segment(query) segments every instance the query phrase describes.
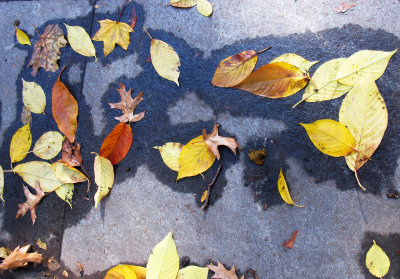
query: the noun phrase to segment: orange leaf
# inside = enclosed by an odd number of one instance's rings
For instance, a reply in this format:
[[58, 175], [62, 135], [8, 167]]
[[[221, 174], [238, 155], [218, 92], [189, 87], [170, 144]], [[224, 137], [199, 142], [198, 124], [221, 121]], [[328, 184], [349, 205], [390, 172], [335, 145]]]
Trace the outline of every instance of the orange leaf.
[[296, 67], [285, 62], [277, 62], [264, 65], [252, 73], [244, 80], [239, 84], [234, 87], [263, 97], [274, 98], [281, 98], [291, 96], [303, 88], [307, 83], [309, 79], [308, 75], [303, 73]]
[[282, 246], [290, 249], [292, 248], [297, 237], [298, 231], [297, 229], [296, 231], [292, 233], [291, 239], [286, 241], [282, 244]]
[[31, 210], [31, 219], [34, 225], [36, 218], [36, 207], [44, 196], [44, 193], [40, 186], [39, 182], [37, 180], [36, 182], [35, 189], [37, 193], [36, 195], [33, 195], [28, 188], [24, 185], [23, 184], [24, 191], [25, 197], [26, 195], [27, 200], [26, 202], [22, 204], [18, 204], [19, 209], [17, 213], [16, 218], [18, 218], [22, 214], [22, 218], [28, 210]]
[[234, 138], [227, 137], [223, 137], [218, 135], [218, 130], [219, 124], [215, 124], [211, 133], [207, 135], [205, 129], [203, 129], [203, 134], [202, 132], [204, 142], [205, 142], [209, 150], [210, 151], [216, 156], [219, 161], [220, 157], [220, 154], [218, 150], [218, 146], [220, 145], [224, 145], [230, 148], [235, 155], [236, 155], [236, 148], [239, 148], [239, 146]]
[[9, 269], [26, 266], [29, 262], [38, 263], [39, 263], [43, 260], [42, 255], [37, 253], [38, 252], [31, 253], [27, 253], [28, 249], [29, 249], [30, 245], [27, 245], [21, 248], [17, 247], [16, 247], [12, 253], [6, 257], [0, 265], [0, 269], [6, 270]]
[[75, 143], [75, 134], [77, 129], [77, 125], [78, 105], [76, 100], [68, 90], [64, 84], [60, 80], [60, 76], [64, 69], [60, 73], [53, 87], [52, 94], [52, 109], [53, 117], [57, 124], [60, 131], [68, 138], [71, 143]]
[[132, 143], [133, 136], [131, 128], [129, 124], [124, 123], [120, 123], [115, 126], [113, 130], [104, 140], [100, 150], [100, 156], [104, 157], [110, 160], [113, 166], [114, 165], [118, 164], [128, 153]]

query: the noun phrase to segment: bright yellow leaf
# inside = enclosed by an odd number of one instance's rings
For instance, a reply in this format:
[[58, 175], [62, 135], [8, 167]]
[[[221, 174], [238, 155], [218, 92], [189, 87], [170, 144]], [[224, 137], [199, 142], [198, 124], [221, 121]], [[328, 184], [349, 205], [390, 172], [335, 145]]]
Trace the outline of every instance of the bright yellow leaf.
[[29, 38], [26, 33], [21, 30], [17, 28], [16, 29], [16, 34], [17, 40], [20, 44], [25, 45], [31, 45], [30, 39]]
[[272, 60], [270, 63], [283, 62], [285, 62], [292, 65], [297, 67], [297, 68], [303, 72], [308, 72], [310, 68], [314, 65], [320, 61], [310, 61], [296, 54], [292, 53], [286, 53]]
[[119, 264], [109, 270], [104, 278], [105, 279], [146, 279], [146, 268], [138, 266], [131, 265]]
[[168, 80], [173, 81], [179, 86], [179, 81], [178, 81], [180, 73], [179, 70], [179, 66], [181, 65], [179, 56], [172, 47], [168, 44], [160, 40], [152, 39], [151, 44], [150, 51], [151, 57], [151, 61], [157, 73], [162, 77]]
[[152, 253], [149, 258], [146, 268], [146, 279], [176, 279], [178, 273], [179, 267], [179, 258], [177, 252], [175, 243], [170, 232], [163, 240], [154, 247]]
[[208, 190], [205, 190], [202, 195], [201, 200], [201, 202], [204, 202], [206, 199], [208, 194]]
[[207, 279], [208, 277], [209, 268], [208, 267], [188, 266], [184, 268], [180, 270], [179, 270], [178, 274], [177, 279]]
[[36, 243], [38, 246], [40, 248], [44, 250], [47, 250], [47, 244], [41, 241], [39, 237]]
[[216, 156], [209, 150], [207, 145], [204, 140], [202, 135], [193, 139], [184, 146], [182, 150], [181, 154], [179, 158], [179, 167], [177, 180], [186, 177], [194, 176], [202, 173], [209, 169], [213, 164], [216, 158]]
[[369, 250], [366, 255], [366, 266], [372, 275], [373, 275], [378, 278], [384, 277], [388, 272], [390, 267], [390, 260], [384, 251], [378, 246], [374, 240], [373, 239], [373, 244]]
[[293, 202], [291, 197], [290, 194], [285, 178], [283, 174], [282, 169], [280, 169], [280, 172], [278, 180], [278, 189], [280, 194], [282, 198], [287, 204], [294, 205], [298, 207], [305, 207], [296, 204]]
[[338, 122], [331, 119], [322, 119], [309, 124], [300, 123], [306, 130], [308, 135], [310, 139], [318, 150], [325, 154], [336, 157], [346, 156], [350, 154], [355, 152], [356, 144], [355, 139], [347, 128], [342, 124]]
[[33, 153], [40, 158], [45, 160], [49, 160], [55, 157], [61, 151], [64, 138], [62, 134], [56, 131], [50, 131], [45, 133], [38, 139], [33, 148]]
[[197, 11], [202, 15], [207, 17], [211, 15], [213, 11], [213, 9], [212, 5], [209, 1], [205, 0], [197, 0]]
[[[30, 122], [17, 130], [13, 136], [10, 145], [10, 153], [11, 163], [18, 162], [24, 159], [29, 151], [32, 141], [32, 137], [30, 127]], [[35, 187], [35, 184], [33, 184], [33, 187]]]
[[104, 41], [104, 55], [106, 56], [114, 50], [116, 44], [120, 45], [124, 50], [127, 50], [130, 43], [130, 32], [133, 32], [133, 29], [127, 24], [122, 22], [118, 22], [107, 19], [99, 21], [100, 25], [100, 29], [96, 33], [92, 39], [95, 41]]
[[189, 8], [195, 6], [197, 4], [197, 0], [170, 0], [170, 5], [175, 7], [182, 8]]
[[94, 198], [95, 202], [95, 206], [96, 208], [102, 198], [108, 194], [113, 185], [114, 181], [114, 171], [113, 166], [109, 160], [99, 155], [98, 154], [95, 158], [94, 163], [95, 183], [97, 184], [98, 188], [97, 193], [96, 191]]
[[162, 146], [154, 147], [155, 149], [159, 150], [162, 158], [165, 164], [171, 169], [177, 172], [178, 172], [179, 168], [179, 157], [181, 153], [183, 146], [181, 143], [172, 142], [168, 142]]
[[53, 171], [50, 164], [46, 162], [38, 161], [31, 161], [26, 163], [20, 164], [14, 167], [14, 171], [23, 178], [23, 180], [33, 188], [35, 187], [37, 180], [40, 184], [41, 189], [45, 192], [51, 192], [55, 190], [63, 184], [62, 182], [58, 180]]
[[63, 200], [68, 203], [72, 210], [72, 199], [74, 191], [74, 184], [70, 183], [66, 183], [64, 184], [63, 184], [55, 190], [56, 194]]
[[22, 91], [23, 98], [23, 102], [24, 104], [31, 112], [39, 114], [44, 112], [46, 104], [46, 99], [45, 94], [41, 86], [35, 82], [28, 82], [23, 79], [22, 78], [23, 84], [23, 93]]
[[392, 56], [397, 50], [397, 49], [391, 52], [368, 50], [363, 50], [355, 53], [345, 60], [337, 73], [336, 77], [339, 82], [345, 85], [353, 86], [359, 83], [363, 79], [372, 74], [373, 79], [376, 80], [381, 77], [384, 72], [389, 61]]
[[4, 199], [3, 193], [4, 189], [4, 174], [2, 166], [0, 164], [0, 199], [4, 202], [5, 202]]
[[88, 180], [89, 179], [78, 170], [72, 167], [69, 167], [65, 164], [58, 162], [56, 162], [51, 165], [51, 167], [55, 174], [56, 175], [57, 179], [64, 183], [76, 183], [83, 182]]
[[79, 26], [70, 26], [64, 23], [67, 29], [68, 35], [68, 41], [74, 51], [84, 56], [91, 57], [93, 56], [96, 57], [96, 52], [93, 44], [88, 34], [85, 30], [85, 29]]

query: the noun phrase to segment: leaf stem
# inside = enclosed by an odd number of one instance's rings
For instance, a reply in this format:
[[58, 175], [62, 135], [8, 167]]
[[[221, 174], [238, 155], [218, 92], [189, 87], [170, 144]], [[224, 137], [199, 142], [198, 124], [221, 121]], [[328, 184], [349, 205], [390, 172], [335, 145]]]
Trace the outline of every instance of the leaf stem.
[[38, 34], [40, 38], [41, 36], [41, 35], [37, 28], [36, 27], [36, 26], [32, 24], [32, 25]]
[[60, 81], [60, 77], [63, 71], [65, 70], [66, 66], [64, 66], [61, 70], [58, 76], [57, 80]]
[[219, 175], [222, 168], [222, 165], [219, 165], [215, 176], [211, 183], [207, 185], [208, 190], [207, 193], [206, 199], [204, 205], [200, 208], [203, 210], [204, 210], [208, 207], [209, 203], [210, 193], [211, 193], [211, 189]]
[[363, 191], [366, 191], [367, 190], [361, 183], [358, 176], [358, 172], [355, 168], [355, 176], [358, 183], [358, 184]]
[[153, 38], [152, 37], [146, 29], [147, 28], [143, 27], [144, 30], [151, 39], [153, 40]]
[[121, 7], [119, 15], [117, 22], [118, 23], [119, 23], [122, 15], [122, 12], [126, 3], [127, 0], [124, 0], [124, 1]]
[[257, 54], [259, 54], [272, 48], [271, 46], [268, 47], [263, 49], [257, 52]]

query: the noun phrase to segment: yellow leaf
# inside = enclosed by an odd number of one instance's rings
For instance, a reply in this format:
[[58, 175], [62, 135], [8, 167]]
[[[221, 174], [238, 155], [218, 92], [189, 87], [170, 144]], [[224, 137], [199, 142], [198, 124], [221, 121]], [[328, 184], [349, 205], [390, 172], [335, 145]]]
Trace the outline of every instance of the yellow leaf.
[[348, 166], [355, 174], [360, 187], [364, 189], [358, 180], [357, 171], [367, 162], [378, 147], [382, 139], [386, 129], [388, 121], [388, 114], [385, 102], [380, 94], [373, 78], [371, 77], [365, 79], [354, 87], [343, 100], [339, 113], [339, 122], [345, 125], [354, 137], [356, 142], [356, 148], [357, 152], [345, 157]]
[[292, 53], [286, 53], [272, 60], [270, 63], [282, 62], [286, 62], [287, 63], [297, 67], [297, 68], [303, 72], [308, 72], [310, 68], [314, 65], [320, 61], [309, 61], [306, 59], [296, 54]]
[[154, 147], [155, 149], [159, 150], [162, 158], [165, 164], [171, 169], [177, 172], [178, 172], [179, 168], [179, 157], [181, 153], [183, 146], [181, 143], [172, 142], [168, 142], [162, 146]]
[[133, 29], [127, 24], [122, 22], [118, 22], [107, 19], [99, 21], [100, 25], [100, 29], [96, 33], [92, 39], [95, 41], [104, 41], [104, 55], [106, 56], [114, 50], [116, 44], [120, 45], [124, 50], [127, 50], [130, 43], [130, 32], [133, 32]]
[[36, 243], [38, 246], [40, 248], [44, 250], [47, 250], [47, 244], [41, 241], [39, 237]]
[[79, 171], [73, 167], [69, 167], [65, 164], [57, 162], [56, 162], [51, 165], [51, 167], [55, 174], [58, 180], [59, 180], [64, 183], [76, 183], [83, 182], [88, 180], [88, 178]]
[[208, 273], [209, 269], [208, 267], [188, 266], [184, 268], [180, 270], [179, 270], [178, 274], [177, 279], [207, 279], [208, 277]]
[[176, 248], [175, 243], [170, 232], [163, 240], [154, 247], [152, 253], [149, 258], [146, 268], [147, 272], [146, 275], [146, 279], [175, 279], [177, 275], [179, 268], [179, 259]]
[[202, 15], [207, 17], [211, 15], [213, 11], [213, 9], [212, 5], [209, 1], [205, 0], [197, 0], [197, 11]]
[[179, 86], [179, 82], [178, 81], [180, 73], [179, 70], [179, 66], [181, 65], [179, 56], [172, 47], [168, 44], [160, 40], [152, 39], [151, 44], [150, 51], [151, 57], [151, 61], [157, 73], [162, 77], [168, 80], [173, 81]]
[[189, 8], [195, 6], [197, 4], [197, 0], [170, 0], [170, 5], [175, 7], [182, 8]]
[[146, 279], [146, 268], [138, 266], [128, 265], [119, 264], [109, 270], [104, 278], [105, 279]]
[[24, 104], [31, 112], [39, 114], [44, 112], [46, 104], [46, 99], [45, 94], [41, 86], [35, 82], [28, 82], [23, 79], [22, 78], [23, 84], [23, 102]]
[[390, 261], [388, 257], [384, 251], [378, 246], [374, 240], [373, 239], [373, 244], [369, 250], [366, 255], [366, 266], [372, 275], [379, 278], [383, 277], [388, 273], [390, 266]]
[[310, 78], [296, 67], [285, 62], [278, 62], [265, 65], [254, 71], [244, 80], [239, 84], [234, 87], [263, 97], [274, 98], [281, 98], [291, 96], [303, 88], [307, 83]]
[[0, 199], [4, 202], [5, 202], [4, 199], [3, 193], [4, 189], [4, 174], [2, 166], [0, 164]]
[[96, 52], [93, 44], [88, 34], [85, 30], [85, 29], [79, 26], [70, 26], [64, 23], [67, 29], [68, 35], [68, 41], [74, 51], [84, 56], [91, 57], [93, 56], [96, 57]]
[[36, 182], [37, 181], [39, 182], [40, 186], [44, 192], [51, 192], [55, 190], [63, 184], [62, 182], [58, 180], [53, 171], [50, 164], [46, 162], [38, 161], [32, 161], [26, 163], [20, 164], [15, 167], [14, 170], [17, 174], [23, 178], [23, 180], [33, 188], [35, 188]]
[[183, 147], [181, 154], [179, 158], [179, 167], [177, 180], [186, 177], [194, 176], [204, 172], [210, 168], [213, 164], [216, 158], [216, 156], [209, 150], [207, 145], [203, 139], [203, 136], [200, 136], [193, 139]]
[[31, 45], [30, 39], [29, 38], [26, 33], [25, 33], [19, 29], [17, 27], [16, 30], [16, 36], [19, 43], [23, 45]]
[[5, 247], [0, 247], [0, 258], [5, 258], [9, 255], [10, 255], [12, 251], [9, 249]]
[[201, 200], [201, 202], [204, 202], [206, 199], [208, 194], [208, 190], [205, 190], [202, 195]]
[[72, 199], [74, 191], [74, 184], [70, 183], [66, 183], [64, 184], [63, 184], [55, 190], [56, 194], [63, 200], [68, 203], [72, 210]]
[[110, 189], [112, 188], [114, 181], [114, 173], [113, 166], [109, 160], [99, 155], [98, 154], [95, 158], [94, 163], [95, 182], [98, 186], [98, 189], [94, 197], [95, 202], [95, 206], [96, 208], [98, 204], [102, 198], [108, 194]]
[[280, 172], [278, 180], [278, 189], [280, 194], [282, 198], [287, 204], [294, 205], [298, 207], [303, 207], [305, 206], [300, 206], [296, 204], [292, 201], [288, 187], [282, 171], [282, 169], [280, 169]]
[[397, 49], [391, 52], [368, 50], [364, 50], [357, 52], [345, 60], [337, 73], [336, 77], [339, 82], [345, 85], [353, 86], [357, 84], [364, 78], [372, 74], [373, 79], [375, 80], [381, 77], [384, 72], [389, 61], [392, 56], [397, 50]]
[[[340, 97], [349, 91], [352, 87], [340, 83], [336, 80], [336, 76], [338, 71], [340, 67], [346, 59], [344, 58], [339, 58], [328, 61], [323, 64], [316, 70], [311, 79], [314, 82], [310, 82], [306, 88], [304, 93], [302, 99], [307, 102], [317, 102], [334, 99]], [[315, 84], [317, 87], [316, 89]]]
[[64, 138], [61, 133], [60, 133], [56, 131], [50, 131], [45, 133], [38, 139], [33, 148], [33, 153], [40, 158], [45, 160], [49, 160], [55, 157], [61, 151]]
[[[32, 139], [30, 127], [30, 122], [17, 130], [13, 136], [10, 145], [10, 151], [11, 163], [18, 162], [24, 159], [29, 151], [30, 147], [31, 147]], [[33, 184], [33, 187], [35, 187], [35, 184]]]
[[347, 128], [342, 124], [338, 122], [331, 119], [323, 119], [313, 122], [315, 123], [308, 124], [298, 123], [305, 128], [310, 139], [318, 150], [325, 154], [335, 157], [347, 156], [348, 155], [355, 152], [356, 144], [355, 139]]

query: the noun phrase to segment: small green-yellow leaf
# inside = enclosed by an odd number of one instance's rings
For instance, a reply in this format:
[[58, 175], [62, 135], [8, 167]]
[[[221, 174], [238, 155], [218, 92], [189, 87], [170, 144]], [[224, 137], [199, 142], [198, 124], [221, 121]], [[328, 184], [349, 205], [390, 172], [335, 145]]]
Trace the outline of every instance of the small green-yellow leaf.
[[176, 248], [175, 243], [170, 232], [162, 241], [155, 246], [149, 258], [146, 268], [146, 279], [176, 279], [179, 268], [179, 259]]
[[9, 249], [5, 247], [0, 247], [0, 258], [4, 258], [3, 259], [7, 257], [8, 255], [12, 253], [13, 252]]
[[383, 277], [388, 273], [390, 266], [390, 261], [388, 257], [384, 251], [378, 246], [374, 240], [373, 239], [373, 244], [369, 250], [366, 255], [366, 266], [372, 275], [379, 278]]
[[[30, 127], [30, 122], [17, 130], [13, 136], [10, 145], [10, 153], [11, 163], [19, 162], [20, 161], [24, 159], [29, 151], [30, 147], [31, 147], [32, 139]], [[36, 187], [34, 183], [32, 187]]]
[[179, 56], [172, 47], [168, 44], [160, 40], [152, 39], [151, 44], [150, 51], [151, 57], [151, 61], [157, 73], [162, 77], [168, 80], [173, 81], [179, 86], [179, 81], [178, 81], [180, 73], [179, 70], [179, 66], [181, 65]]
[[56, 131], [50, 131], [45, 133], [40, 137], [36, 143], [33, 148], [33, 153], [40, 158], [45, 160], [49, 160], [55, 157], [61, 151], [64, 138], [62, 134]]
[[179, 270], [178, 274], [177, 279], [207, 279], [208, 277], [208, 273], [209, 269], [208, 267], [188, 266], [184, 268], [180, 270]]
[[364, 78], [372, 74], [373, 79], [376, 80], [381, 77], [385, 70], [390, 59], [397, 50], [397, 49], [391, 52], [380, 51], [370, 50], [363, 50], [355, 53], [345, 60], [337, 73], [336, 77], [339, 82], [345, 85], [353, 86], [357, 84]]
[[308, 72], [310, 68], [314, 65], [320, 61], [310, 61], [296, 54], [292, 53], [286, 53], [272, 60], [270, 63], [283, 62], [296, 66], [297, 68], [303, 72]]
[[194, 176], [202, 173], [209, 169], [213, 164], [216, 158], [216, 157], [209, 149], [202, 136], [200, 136], [193, 139], [184, 146], [181, 152], [179, 159], [179, 167], [177, 180], [186, 177]]
[[99, 155], [98, 154], [95, 158], [94, 163], [95, 183], [97, 184], [98, 188], [97, 193], [96, 191], [94, 198], [95, 202], [95, 206], [96, 208], [102, 198], [108, 194], [113, 185], [114, 181], [114, 171], [113, 166], [109, 160]]
[[46, 162], [38, 161], [33, 161], [21, 164], [20, 164], [15, 167], [14, 170], [17, 174], [23, 178], [23, 180], [33, 188], [35, 187], [37, 180], [40, 184], [41, 189], [45, 192], [51, 192], [55, 190], [63, 184], [62, 182], [58, 180], [53, 171], [50, 164]]
[[41, 241], [39, 237], [36, 243], [38, 246], [40, 248], [44, 250], [47, 250], [47, 245], [46, 243]]
[[85, 30], [85, 29], [79, 26], [70, 26], [64, 23], [67, 29], [68, 35], [68, 41], [74, 51], [84, 56], [91, 57], [93, 56], [96, 57], [96, 53], [95, 48], [88, 34]]
[[212, 5], [209, 1], [205, 0], [197, 0], [197, 11], [202, 15], [207, 17], [211, 15], [213, 11], [213, 9]]
[[146, 268], [138, 266], [130, 265], [119, 264], [109, 270], [104, 278], [105, 279], [146, 279]]
[[309, 124], [300, 123], [306, 130], [309, 137], [317, 149], [321, 151], [321, 152], [330, 156], [337, 157], [346, 156], [350, 154], [355, 152], [356, 144], [355, 139], [347, 128], [342, 124], [338, 122], [331, 119], [322, 119]]
[[44, 112], [46, 104], [46, 99], [45, 94], [41, 86], [35, 82], [28, 82], [23, 79], [22, 78], [23, 84], [23, 102], [24, 104], [31, 112], [39, 114]]
[[74, 191], [74, 184], [70, 183], [66, 183], [64, 184], [63, 184], [55, 190], [56, 194], [63, 200], [68, 203], [72, 210], [72, 199]]
[[280, 169], [280, 172], [278, 180], [278, 189], [280, 194], [282, 198], [287, 204], [294, 205], [298, 207], [305, 207], [295, 204], [292, 200], [288, 187], [282, 171], [282, 169]]
[[51, 167], [55, 174], [58, 180], [59, 180], [64, 183], [76, 183], [83, 182], [88, 180], [88, 178], [79, 171], [73, 167], [69, 167], [65, 164], [58, 162], [56, 162], [51, 165]]
[[0, 164], [0, 199], [4, 202], [5, 202], [4, 199], [3, 193], [4, 189], [4, 174], [2, 166]]
[[170, 5], [174, 7], [183, 8], [189, 8], [195, 6], [197, 4], [197, 0], [170, 0]]
[[16, 29], [16, 37], [18, 42], [23, 45], [31, 45], [31, 43], [29, 38], [26, 33], [21, 30], [17, 28]]
[[162, 146], [158, 146], [154, 147], [155, 149], [159, 150], [162, 158], [165, 164], [171, 169], [177, 172], [179, 171], [179, 157], [183, 147], [184, 146], [180, 143], [172, 142], [168, 142]]

